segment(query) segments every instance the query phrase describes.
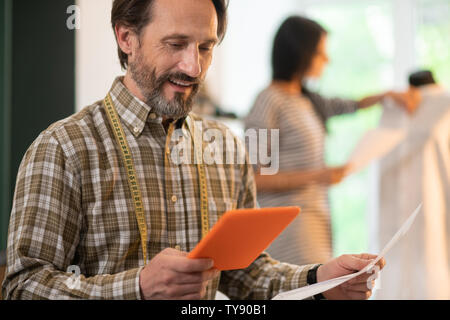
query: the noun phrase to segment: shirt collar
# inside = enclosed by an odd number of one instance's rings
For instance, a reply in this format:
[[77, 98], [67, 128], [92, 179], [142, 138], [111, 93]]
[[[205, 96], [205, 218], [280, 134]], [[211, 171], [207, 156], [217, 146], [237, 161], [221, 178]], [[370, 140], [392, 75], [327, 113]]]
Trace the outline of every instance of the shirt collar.
[[[145, 127], [146, 123], [158, 124], [162, 124], [162, 117], [153, 112], [151, 107], [136, 97], [127, 89], [123, 83], [123, 77], [117, 77], [115, 80], [109, 93], [113, 102], [117, 112], [122, 121], [129, 129], [135, 137], [139, 137], [142, 133]], [[186, 117], [184, 117], [175, 121], [175, 128], [178, 129], [182, 128], [186, 121]]]
[[155, 114], [151, 112], [151, 108], [146, 104], [136, 97], [127, 89], [123, 83], [123, 77], [117, 77], [115, 80], [109, 93], [119, 116], [124, 124], [125, 124], [136, 138], [141, 135], [145, 127], [147, 121], [161, 123], [162, 119]]

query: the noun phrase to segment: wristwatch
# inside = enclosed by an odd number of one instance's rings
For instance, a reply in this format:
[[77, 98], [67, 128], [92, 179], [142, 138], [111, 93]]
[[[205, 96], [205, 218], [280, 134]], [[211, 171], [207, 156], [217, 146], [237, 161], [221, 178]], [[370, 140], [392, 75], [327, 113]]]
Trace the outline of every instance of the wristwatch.
[[[307, 284], [309, 285], [316, 284], [317, 282], [317, 271], [320, 266], [322, 266], [322, 264], [320, 264], [316, 266], [308, 271], [307, 278]], [[313, 297], [314, 300], [326, 300], [322, 293], [320, 293], [314, 296]]]

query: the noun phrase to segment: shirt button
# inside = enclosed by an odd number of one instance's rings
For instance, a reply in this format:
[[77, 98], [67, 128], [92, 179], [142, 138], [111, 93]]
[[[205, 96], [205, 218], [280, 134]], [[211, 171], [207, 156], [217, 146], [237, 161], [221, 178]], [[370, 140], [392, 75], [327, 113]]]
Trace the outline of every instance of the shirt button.
[[154, 113], [151, 113], [149, 116], [151, 120], [155, 120], [157, 117], [158, 116]]
[[178, 199], [177, 196], [173, 195], [171, 199], [173, 203], [176, 203]]
[[140, 129], [137, 127], [136, 127], [133, 129], [134, 133], [137, 133], [135, 134], [139, 133]]

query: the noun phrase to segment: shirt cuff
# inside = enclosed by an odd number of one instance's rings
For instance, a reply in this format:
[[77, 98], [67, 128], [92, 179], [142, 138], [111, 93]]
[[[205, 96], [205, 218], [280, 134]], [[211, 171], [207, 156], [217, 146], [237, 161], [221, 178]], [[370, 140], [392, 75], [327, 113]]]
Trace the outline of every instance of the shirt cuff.
[[293, 277], [291, 282], [292, 290], [302, 287], [306, 286], [308, 285], [307, 281], [307, 277], [309, 270], [310, 270], [319, 265], [320, 264], [314, 264], [310, 265], [307, 265], [303, 266], [297, 271]]
[[106, 295], [108, 300], [141, 300], [140, 287], [139, 283], [140, 273], [144, 267], [129, 270], [121, 273], [114, 276], [114, 281], [110, 285], [106, 285], [104, 289], [105, 289], [107, 293]]
[[135, 280], [136, 296], [136, 300], [143, 300], [143, 297], [141, 296], [140, 281], [140, 274], [144, 267], [140, 267], [138, 270], [137, 275]]

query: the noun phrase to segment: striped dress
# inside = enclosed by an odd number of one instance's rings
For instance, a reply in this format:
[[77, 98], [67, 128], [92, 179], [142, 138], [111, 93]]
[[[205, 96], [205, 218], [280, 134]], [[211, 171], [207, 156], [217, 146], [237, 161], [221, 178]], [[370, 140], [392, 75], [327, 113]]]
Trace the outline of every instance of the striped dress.
[[[290, 95], [274, 87], [269, 87], [259, 94], [249, 114], [245, 119], [246, 129], [280, 129], [279, 154], [279, 172], [321, 169], [325, 167], [324, 158], [324, 152], [326, 132], [324, 121], [332, 116], [356, 111], [358, 107], [357, 102], [339, 99], [326, 99], [312, 92], [307, 95]], [[281, 261], [299, 265], [314, 263], [324, 263], [332, 257], [331, 225], [327, 185], [311, 183], [304, 187], [286, 192], [271, 193], [267, 192], [258, 194], [259, 206], [264, 207], [299, 206], [303, 209], [299, 216], [271, 245], [266, 251], [274, 258]]]

